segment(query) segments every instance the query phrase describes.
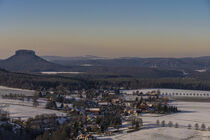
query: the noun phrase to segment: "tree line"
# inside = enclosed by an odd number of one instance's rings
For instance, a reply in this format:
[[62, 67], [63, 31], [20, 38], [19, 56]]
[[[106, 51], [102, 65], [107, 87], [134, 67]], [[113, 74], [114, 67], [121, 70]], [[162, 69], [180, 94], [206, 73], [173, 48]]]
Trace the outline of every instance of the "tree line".
[[68, 87], [70, 89], [92, 89], [90, 88], [99, 89], [117, 89], [122, 88], [127, 89], [150, 88], [165, 88], [180, 89], [203, 90], [210, 90], [210, 81], [208, 80], [199, 80], [195, 78], [160, 78], [156, 79], [146, 78], [142, 79], [134, 78], [97, 78], [93, 76], [90, 78], [81, 75], [77, 77], [76, 76], [72, 77], [57, 75], [54, 76], [50, 75], [30, 74], [20, 73], [16, 73], [4, 71], [0, 71], [0, 85], [11, 87], [26, 89], [32, 89], [36, 90], [42, 88], [55, 88], [61, 85], [64, 87]]

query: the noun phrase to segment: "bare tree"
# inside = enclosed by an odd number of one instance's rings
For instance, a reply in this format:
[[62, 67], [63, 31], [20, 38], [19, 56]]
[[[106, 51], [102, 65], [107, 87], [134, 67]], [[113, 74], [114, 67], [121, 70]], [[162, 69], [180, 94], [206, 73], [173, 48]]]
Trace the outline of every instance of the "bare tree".
[[157, 126], [161, 125], [160, 124], [160, 121], [158, 119], [156, 122]]
[[199, 128], [199, 124], [197, 122], [195, 125], [195, 129], [198, 130]]
[[204, 131], [205, 131], [206, 127], [204, 123], [201, 125], [201, 130]]
[[192, 125], [190, 123], [188, 126], [188, 129], [191, 129], [192, 127]]
[[175, 128], [179, 128], [179, 124], [177, 122], [175, 125]]
[[34, 96], [33, 99], [33, 106], [36, 107], [40, 104], [39, 103], [38, 100], [37, 102], [38, 96]]
[[208, 131], [210, 131], [210, 125], [208, 128]]
[[168, 124], [169, 127], [173, 127], [173, 124], [170, 120]]
[[161, 126], [164, 127], [165, 127], [165, 123], [164, 119], [161, 123]]

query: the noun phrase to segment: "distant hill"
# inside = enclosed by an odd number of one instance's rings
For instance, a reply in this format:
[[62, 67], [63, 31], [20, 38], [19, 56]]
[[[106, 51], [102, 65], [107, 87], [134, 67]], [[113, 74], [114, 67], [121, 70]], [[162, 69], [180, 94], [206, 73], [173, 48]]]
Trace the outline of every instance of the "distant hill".
[[134, 57], [114, 58], [106, 58], [94, 56], [67, 57], [51, 56], [40, 57], [36, 55], [34, 51], [30, 50], [17, 50], [15, 54], [7, 59], [3, 60], [0, 60], [0, 68], [10, 71], [15, 72], [19, 72], [23, 73], [28, 72], [28, 73], [35, 72], [51, 71], [56, 72], [82, 72], [82, 74], [106, 77], [123, 77], [146, 78], [151, 78], [174, 77], [197, 77], [195, 78], [201, 77], [209, 80], [210, 74], [210, 57], [206, 56], [207, 57], [187, 58], [138, 58]]
[[16, 51], [15, 55], [12, 56], [7, 59], [3, 60], [0, 61], [0, 67], [9, 71], [22, 72], [33, 72], [50, 71], [66, 71], [70, 68], [57, 64], [55, 64], [51, 62], [47, 61], [40, 57], [36, 55], [34, 51], [30, 50], [20, 50]]
[[189, 57], [183, 58], [148, 58], [128, 57], [121, 58], [107, 59], [103, 59], [105, 58], [100, 59], [100, 57], [97, 59], [87, 59], [89, 58], [83, 59], [76, 59], [76, 57], [73, 59], [69, 58], [63, 59], [51, 59], [50, 61], [55, 63], [64, 65], [69, 66], [76, 66], [74, 65], [81, 66], [85, 66], [83, 65], [92, 66], [105, 66], [114, 67], [118, 66], [127, 67], [145, 67], [163, 69], [182, 70], [196, 70], [210, 68], [210, 58], [209, 56], [205, 56], [203, 57], [199, 57], [193, 58]]
[[184, 77], [184, 75], [182, 71], [172, 70], [165, 70], [153, 68], [137, 67], [127, 67], [117, 66], [113, 67], [103, 66], [91, 66], [85, 67], [87, 66], [83, 66], [79, 67], [74, 67], [74, 70], [77, 71], [86, 71], [84, 72], [90, 75], [93, 75], [106, 78], [115, 78], [119, 77], [130, 78], [154, 78], [179, 77]]

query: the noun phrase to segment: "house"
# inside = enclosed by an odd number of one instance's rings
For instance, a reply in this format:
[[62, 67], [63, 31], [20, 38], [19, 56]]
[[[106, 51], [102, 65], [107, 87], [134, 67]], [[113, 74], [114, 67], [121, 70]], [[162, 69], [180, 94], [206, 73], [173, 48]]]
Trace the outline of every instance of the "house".
[[115, 93], [113, 92], [111, 92], [107, 94], [111, 95], [115, 95]]
[[139, 108], [142, 109], [146, 110], [147, 108], [148, 110], [148, 105], [143, 103], [142, 103]]
[[115, 104], [120, 102], [120, 98], [115, 98], [117, 99], [112, 99], [112, 103]]
[[110, 104], [107, 102], [99, 102], [98, 105], [101, 106], [108, 106]]
[[101, 113], [100, 112], [100, 108], [86, 108], [86, 112], [97, 114]]
[[49, 88], [48, 93], [53, 94], [55, 93], [55, 90], [53, 88]]

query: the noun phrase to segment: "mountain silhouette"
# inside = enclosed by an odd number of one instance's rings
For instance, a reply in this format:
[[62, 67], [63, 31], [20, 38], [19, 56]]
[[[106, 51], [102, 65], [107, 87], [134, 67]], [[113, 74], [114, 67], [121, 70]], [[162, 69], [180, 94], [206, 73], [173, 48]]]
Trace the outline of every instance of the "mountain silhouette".
[[17, 50], [15, 54], [7, 59], [3, 60], [0, 61], [0, 68], [10, 71], [17, 72], [34, 72], [51, 71], [68, 71], [69, 67], [64, 66], [57, 64], [51, 63], [53, 62], [48, 62], [48, 61], [38, 56], [37, 56], [35, 52], [31, 50]]

